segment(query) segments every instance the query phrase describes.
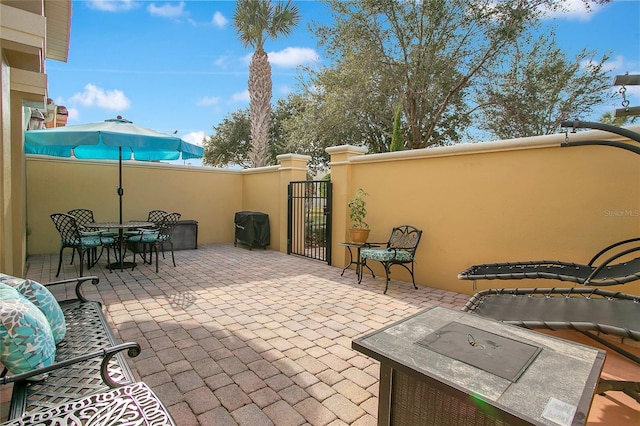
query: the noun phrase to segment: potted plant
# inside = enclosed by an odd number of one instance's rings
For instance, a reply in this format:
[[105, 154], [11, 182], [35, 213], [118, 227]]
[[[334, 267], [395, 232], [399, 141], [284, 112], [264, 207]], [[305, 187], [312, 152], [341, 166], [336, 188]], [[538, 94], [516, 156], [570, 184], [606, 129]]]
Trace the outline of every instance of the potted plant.
[[366, 207], [366, 203], [363, 197], [369, 195], [362, 188], [358, 188], [355, 193], [354, 197], [348, 202], [349, 216], [352, 222], [352, 225], [350, 229], [350, 243], [363, 244], [367, 241], [370, 232], [369, 225], [364, 220], [367, 214]]

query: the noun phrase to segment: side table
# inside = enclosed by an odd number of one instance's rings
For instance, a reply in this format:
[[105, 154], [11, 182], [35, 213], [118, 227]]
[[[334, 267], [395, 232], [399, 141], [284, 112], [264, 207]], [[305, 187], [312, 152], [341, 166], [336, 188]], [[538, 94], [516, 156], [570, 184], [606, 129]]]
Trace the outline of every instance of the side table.
[[[362, 270], [361, 249], [366, 248], [379, 247], [379, 244], [365, 243], [361, 244], [357, 243], [343, 242], [337, 245], [347, 247], [349, 254], [350, 258], [350, 262], [346, 265], [341, 274], [342, 277], [344, 273], [351, 265], [356, 265], [356, 274], [358, 279], [358, 283], [360, 283], [362, 276]], [[363, 265], [371, 272], [373, 278], [375, 278], [375, 275], [373, 271], [367, 264]], [[356, 253], [355, 258], [352, 249], [356, 249]]]

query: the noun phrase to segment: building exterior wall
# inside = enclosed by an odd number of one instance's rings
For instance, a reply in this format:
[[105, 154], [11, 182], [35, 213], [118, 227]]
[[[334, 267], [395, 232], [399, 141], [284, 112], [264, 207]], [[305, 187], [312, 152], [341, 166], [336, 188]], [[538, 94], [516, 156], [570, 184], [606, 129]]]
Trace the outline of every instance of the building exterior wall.
[[[0, 0], [0, 153], [0, 176], [2, 180], [0, 190], [0, 271], [20, 276], [24, 273], [26, 254], [26, 207], [25, 166], [23, 149], [24, 125], [23, 111], [25, 107], [36, 107], [44, 109], [47, 91], [47, 79], [44, 70], [45, 57], [66, 60], [71, 8], [71, 0], [59, 0], [47, 11], [47, 5], [51, 6], [54, 0], [32, 1]], [[47, 44], [47, 38], [55, 41]]]

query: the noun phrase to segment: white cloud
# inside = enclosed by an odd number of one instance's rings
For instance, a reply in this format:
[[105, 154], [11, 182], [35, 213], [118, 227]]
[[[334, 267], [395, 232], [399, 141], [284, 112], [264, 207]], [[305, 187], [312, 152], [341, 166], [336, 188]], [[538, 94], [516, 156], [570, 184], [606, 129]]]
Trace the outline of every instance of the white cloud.
[[618, 56], [611, 58], [607, 61], [607, 70], [614, 72], [617, 74], [623, 74], [628, 72], [630, 74], [640, 74], [640, 63], [632, 61], [628, 61], [624, 56], [618, 54]]
[[283, 67], [295, 67], [300, 65], [319, 61], [319, 56], [314, 49], [308, 48], [288, 47], [283, 50], [276, 52], [268, 52], [269, 61], [271, 64]]
[[165, 4], [158, 7], [155, 3], [151, 3], [147, 8], [148, 13], [149, 12], [151, 16], [166, 18], [178, 18], [182, 16], [184, 12], [185, 2], [181, 1], [178, 5]]
[[206, 133], [203, 131], [193, 131], [181, 137], [184, 141], [200, 146], [202, 146], [203, 139], [206, 137]]
[[[320, 60], [319, 56], [314, 49], [309, 48], [289, 47], [280, 51], [268, 52], [268, 58], [271, 65], [287, 68], [294, 68], [300, 65], [316, 62]], [[254, 53], [249, 53], [242, 58], [243, 63], [250, 64], [253, 54]]]
[[82, 92], [74, 94], [70, 99], [72, 103], [77, 103], [87, 107], [91, 107], [95, 106], [101, 108], [109, 110], [119, 111], [128, 109], [131, 105], [130, 101], [121, 90], [106, 90], [91, 84], [87, 84]]
[[588, 8], [585, 4], [584, 0], [564, 0], [560, 9], [552, 11], [547, 10], [543, 14], [548, 18], [555, 18], [582, 21], [588, 21], [593, 17], [595, 13], [602, 8], [602, 6], [593, 2], [589, 3]]
[[221, 29], [225, 27], [228, 22], [228, 20], [221, 12], [217, 11], [216, 11], [214, 15], [213, 14], [212, 22], [215, 26]]
[[211, 96], [205, 96], [198, 100], [196, 104], [199, 106], [209, 106], [218, 104], [220, 102], [220, 98], [219, 97]]
[[246, 55], [240, 60], [244, 63], [248, 65], [250, 64], [253, 54], [254, 53], [250, 53]]
[[67, 108], [68, 114], [68, 120], [71, 121], [75, 121], [79, 119], [79, 112], [77, 108]]
[[103, 11], [112, 12], [128, 11], [137, 7], [136, 1], [131, 0], [90, 0], [87, 5], [91, 8]]
[[222, 68], [226, 68], [228, 67], [229, 57], [227, 56], [222, 56], [217, 59], [214, 62], [215, 65]]
[[248, 89], [244, 91], [236, 93], [231, 96], [231, 100], [234, 102], [242, 102], [246, 101], [246, 102], [250, 101], [250, 98]]
[[278, 86], [278, 91], [280, 94], [287, 95], [293, 91], [291, 87], [288, 85], [282, 85]]

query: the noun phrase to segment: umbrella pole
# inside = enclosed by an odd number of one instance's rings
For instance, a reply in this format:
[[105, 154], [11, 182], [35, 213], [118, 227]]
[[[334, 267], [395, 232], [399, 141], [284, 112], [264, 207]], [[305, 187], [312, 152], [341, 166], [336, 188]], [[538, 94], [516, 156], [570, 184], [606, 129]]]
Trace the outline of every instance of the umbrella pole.
[[123, 193], [122, 182], [122, 148], [120, 145], [119, 150], [119, 182], [117, 191], [119, 198], [119, 223], [121, 224], [123, 223], [122, 204]]
[[[123, 197], [122, 178], [122, 148], [123, 147], [119, 146], [119, 182], [117, 191], [119, 198], [119, 222], [122, 226], [123, 220], [123, 216], [122, 209], [123, 211], [122, 201]], [[119, 236], [119, 255], [120, 267], [122, 273], [124, 266], [123, 250], [124, 242], [123, 228], [120, 226], [118, 230]]]

